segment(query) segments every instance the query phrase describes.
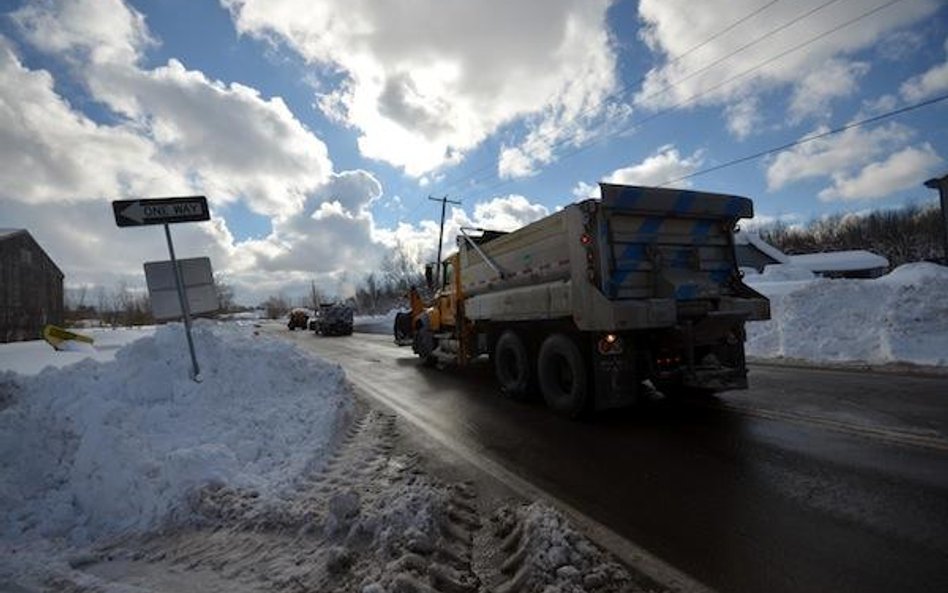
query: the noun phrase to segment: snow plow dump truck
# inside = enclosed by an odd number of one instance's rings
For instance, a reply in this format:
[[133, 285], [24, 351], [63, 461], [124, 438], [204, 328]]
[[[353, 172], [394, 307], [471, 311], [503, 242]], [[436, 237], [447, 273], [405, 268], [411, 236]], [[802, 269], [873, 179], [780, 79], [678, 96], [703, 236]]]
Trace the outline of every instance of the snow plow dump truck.
[[754, 215], [750, 198], [693, 191], [601, 184], [602, 199], [583, 200], [509, 234], [464, 228], [458, 239], [459, 250], [442, 261], [441, 285], [430, 303], [424, 303], [415, 289], [410, 294], [412, 312], [399, 314], [395, 321], [396, 342], [407, 344], [427, 363], [464, 366], [484, 354], [491, 360], [503, 393], [515, 398], [527, 397], [538, 388], [550, 409], [567, 416], [631, 404], [644, 389], [656, 388], [672, 397], [689, 392], [714, 392], [747, 387], [744, 347], [744, 321], [769, 319], [769, 300], [743, 283], [736, 264], [733, 235], [738, 219]]

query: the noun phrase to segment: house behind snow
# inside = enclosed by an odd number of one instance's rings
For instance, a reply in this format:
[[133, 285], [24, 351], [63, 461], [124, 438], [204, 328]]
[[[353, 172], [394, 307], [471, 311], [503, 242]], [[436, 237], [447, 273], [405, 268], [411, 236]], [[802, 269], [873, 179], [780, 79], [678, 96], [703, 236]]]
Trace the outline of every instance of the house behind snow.
[[883, 256], [864, 250], [856, 250], [788, 255], [763, 240], [756, 232], [740, 232], [735, 234], [735, 247], [738, 266], [746, 268], [753, 268], [760, 272], [768, 265], [787, 264], [807, 270], [818, 275], [827, 277], [872, 278], [885, 274], [889, 266], [888, 260]]
[[27, 231], [22, 229], [0, 229], [0, 343], [41, 338], [42, 327], [47, 324], [61, 324], [63, 320], [64, 304], [63, 280], [64, 274]]

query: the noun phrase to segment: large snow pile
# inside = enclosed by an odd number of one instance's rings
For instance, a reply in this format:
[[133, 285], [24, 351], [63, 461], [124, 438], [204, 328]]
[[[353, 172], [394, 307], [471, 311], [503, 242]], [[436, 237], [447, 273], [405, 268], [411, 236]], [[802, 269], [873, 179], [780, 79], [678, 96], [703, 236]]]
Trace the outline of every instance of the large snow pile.
[[166, 326], [118, 351], [113, 362], [82, 361], [64, 369], [48, 368], [34, 377], [8, 372], [0, 376], [0, 551], [34, 541], [61, 540], [68, 544], [82, 544], [103, 536], [152, 527], [182, 505], [191, 490], [212, 483], [251, 489], [264, 498], [275, 495], [302, 472], [320, 464], [347, 424], [351, 401], [341, 368], [309, 357], [286, 342], [258, 337], [247, 329], [207, 324], [194, 327], [194, 338], [203, 377], [201, 384], [189, 380], [190, 361], [181, 325]]
[[901, 266], [886, 276], [871, 280], [851, 279], [806, 279], [782, 269], [771, 274], [749, 275], [744, 280], [771, 300], [772, 320], [748, 323], [747, 354], [767, 358], [782, 357], [812, 361], [861, 362], [880, 364], [900, 362], [927, 365], [948, 366], [948, 268], [931, 263], [915, 263]]

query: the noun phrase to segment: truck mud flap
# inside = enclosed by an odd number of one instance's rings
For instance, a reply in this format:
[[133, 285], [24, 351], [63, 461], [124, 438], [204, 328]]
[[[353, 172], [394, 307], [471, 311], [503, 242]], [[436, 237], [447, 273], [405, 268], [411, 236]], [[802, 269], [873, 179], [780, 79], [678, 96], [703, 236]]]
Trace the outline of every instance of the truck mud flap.
[[726, 336], [741, 324], [747, 319], [747, 314], [743, 312], [710, 312], [699, 321], [690, 326], [690, 336], [692, 343], [696, 345], [716, 343], [720, 341], [722, 336]]
[[595, 387], [595, 399], [594, 406], [596, 410], [624, 407], [634, 403], [641, 387], [641, 379], [638, 375], [635, 362], [622, 356], [605, 356], [595, 355], [593, 363]]

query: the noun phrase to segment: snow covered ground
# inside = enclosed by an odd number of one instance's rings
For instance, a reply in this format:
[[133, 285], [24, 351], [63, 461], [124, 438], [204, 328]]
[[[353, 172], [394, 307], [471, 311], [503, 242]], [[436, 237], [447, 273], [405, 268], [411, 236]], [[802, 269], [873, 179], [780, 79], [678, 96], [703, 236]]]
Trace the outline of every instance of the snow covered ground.
[[345, 590], [379, 593], [387, 591], [475, 591], [482, 582], [535, 592], [554, 585], [561, 591], [639, 591], [638, 582], [572, 528], [558, 512], [538, 504], [484, 506], [469, 483], [444, 483], [426, 473], [417, 453], [399, 450], [395, 418], [356, 404], [340, 367], [309, 356], [287, 342], [265, 337], [246, 325], [198, 322], [193, 333], [204, 380], [198, 384], [189, 379], [189, 359], [181, 325], [133, 332], [92, 332], [106, 352], [56, 352], [41, 342], [0, 346], [0, 452], [0, 591], [178, 591]]
[[15, 371], [22, 374], [36, 374], [46, 367], [61, 368], [88, 358], [100, 361], [113, 360], [117, 351], [122, 347], [141, 338], [153, 335], [156, 328], [150, 327], [121, 328], [111, 329], [105, 328], [81, 329], [77, 331], [94, 339], [94, 344], [90, 346], [84, 343], [74, 342], [70, 350], [56, 352], [43, 340], [10, 343], [0, 345], [0, 371]]
[[948, 268], [930, 263], [915, 263], [901, 266], [890, 273], [877, 279], [838, 279], [816, 278], [808, 271], [784, 265], [768, 267], [763, 274], [746, 276], [744, 281], [771, 300], [772, 320], [764, 322], [752, 322], [747, 325], [747, 354], [759, 358], [786, 358], [821, 363], [854, 363], [879, 364], [902, 363], [944, 367], [948, 364]]
[[[188, 379], [189, 359], [181, 325], [127, 330], [92, 329], [96, 348], [57, 353], [44, 342], [0, 344], [0, 590], [151, 591], [203, 590], [252, 591], [300, 587], [313, 590], [398, 591], [474, 591], [480, 583], [526, 591], [598, 592], [641, 589], [636, 580], [574, 530], [558, 512], [540, 505], [486, 505], [468, 483], [446, 483], [428, 474], [416, 453], [399, 449], [395, 418], [357, 405], [340, 368], [303, 353], [288, 343], [259, 335], [250, 324], [199, 322], [195, 325], [195, 342], [204, 378], [200, 384]], [[748, 325], [748, 354], [759, 357], [879, 364], [899, 362], [948, 367], [948, 267], [913, 263], [875, 280], [828, 280], [785, 265], [746, 278], [749, 284], [772, 299], [773, 320]], [[365, 324], [391, 325], [390, 316], [364, 320]]]

